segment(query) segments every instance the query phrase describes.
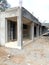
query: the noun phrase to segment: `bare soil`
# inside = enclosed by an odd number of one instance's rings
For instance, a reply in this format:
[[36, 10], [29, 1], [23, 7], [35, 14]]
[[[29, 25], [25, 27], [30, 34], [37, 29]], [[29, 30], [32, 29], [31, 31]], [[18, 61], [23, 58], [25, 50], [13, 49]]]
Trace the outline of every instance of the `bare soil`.
[[46, 36], [43, 36], [39, 38], [35, 40], [33, 40], [35, 41], [29, 44], [24, 46], [22, 50], [14, 49], [10, 48], [0, 47], [0, 65], [49, 65], [49, 37], [48, 36], [44, 37]]

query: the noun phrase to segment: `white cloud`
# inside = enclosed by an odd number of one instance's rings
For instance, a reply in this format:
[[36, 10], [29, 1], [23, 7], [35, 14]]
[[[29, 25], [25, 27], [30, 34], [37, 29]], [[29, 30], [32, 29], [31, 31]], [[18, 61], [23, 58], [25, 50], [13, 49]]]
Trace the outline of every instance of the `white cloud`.
[[[22, 5], [28, 10], [32, 13], [32, 11], [37, 18], [39, 17], [40, 20], [44, 21], [45, 20], [49, 20], [49, 0], [23, 0], [23, 4]], [[19, 0], [8, 0], [8, 2], [12, 5], [10, 6], [14, 7], [19, 5]]]
[[18, 5], [19, 0], [7, 0], [10, 5], [11, 3], [11, 7], [19, 6]]

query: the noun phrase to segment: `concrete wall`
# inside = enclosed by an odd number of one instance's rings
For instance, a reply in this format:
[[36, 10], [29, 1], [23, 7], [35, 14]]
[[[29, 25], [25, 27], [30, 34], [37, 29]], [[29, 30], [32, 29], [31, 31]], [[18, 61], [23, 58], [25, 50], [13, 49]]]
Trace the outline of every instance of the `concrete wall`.
[[6, 18], [11, 17], [18, 16], [19, 12], [18, 9], [20, 8], [11, 9], [13, 8], [9, 9], [8, 11], [8, 9], [4, 12], [0, 12], [0, 44], [4, 46], [6, 41], [7, 41], [7, 32], [6, 34], [7, 30], [6, 28], [7, 26], [7, 22]]
[[4, 11], [0, 16], [0, 41], [3, 46], [5, 42], [5, 16]]
[[[19, 41], [18, 47], [20, 45], [21, 46], [21, 42], [22, 41], [21, 38], [23, 37], [21, 36], [22, 34], [21, 33], [23, 32], [21, 30], [23, 29], [21, 27], [22, 27], [22, 24], [21, 23], [22, 23], [22, 19], [21, 18], [22, 18], [22, 16], [31, 21], [30, 22], [32, 22], [31, 29], [30, 29], [31, 34], [30, 35], [31, 35], [31, 39], [33, 40], [34, 37], [34, 25], [33, 22], [36, 23], [39, 25], [41, 24], [38, 22], [38, 19], [35, 18], [31, 13], [28, 12], [26, 9], [22, 8], [22, 10], [20, 11], [20, 8], [18, 7], [18, 8], [11, 8], [11, 9], [7, 9], [5, 12], [2, 12], [0, 13], [0, 23], [1, 25], [0, 25], [0, 35], [1, 37], [0, 37], [1, 39], [0, 39], [1, 45], [4, 45], [7, 40], [7, 20], [6, 19], [11, 17], [16, 17], [17, 16], [17, 23], [19, 24], [17, 25], [18, 26], [17, 29], [18, 29], [18, 32], [17, 32], [18, 34], [17, 35], [18, 35], [18, 37], [19, 38], [18, 41]], [[21, 32], [19, 32], [20, 30]], [[20, 13], [20, 12], [22, 12]], [[22, 14], [22, 15], [21, 15]], [[21, 25], [20, 24], [21, 24]], [[20, 40], [21, 40], [21, 41]]]
[[5, 18], [12, 17], [18, 16], [19, 12], [18, 13], [19, 8], [17, 8], [13, 9], [15, 8], [11, 9], [13, 8], [9, 9], [8, 11], [8, 8], [5, 12]]

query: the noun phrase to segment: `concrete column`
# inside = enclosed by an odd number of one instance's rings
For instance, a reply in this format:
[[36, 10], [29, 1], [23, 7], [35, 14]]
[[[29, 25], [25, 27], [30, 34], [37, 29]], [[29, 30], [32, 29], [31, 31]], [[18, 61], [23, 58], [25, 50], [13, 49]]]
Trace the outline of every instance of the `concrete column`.
[[40, 36], [42, 33], [42, 27], [40, 27]]
[[38, 38], [39, 34], [39, 25], [37, 25], [36, 28], [36, 35]]
[[31, 23], [30, 31], [30, 35], [32, 42], [34, 39], [34, 23]]
[[21, 49], [23, 44], [21, 43], [23, 43], [22, 34], [22, 20], [21, 9], [19, 9], [19, 15], [17, 17], [17, 38], [18, 44], [17, 45], [19, 49]]

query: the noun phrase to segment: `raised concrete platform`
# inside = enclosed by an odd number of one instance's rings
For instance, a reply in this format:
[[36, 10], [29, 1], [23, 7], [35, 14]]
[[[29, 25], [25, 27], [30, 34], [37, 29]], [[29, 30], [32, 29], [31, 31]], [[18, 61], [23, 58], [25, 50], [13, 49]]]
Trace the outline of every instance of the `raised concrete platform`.
[[[18, 46], [18, 42], [16, 41], [12, 41], [14, 42], [9, 42], [5, 43], [5, 47], [12, 48], [22, 49]], [[32, 42], [32, 40], [27, 40], [29, 39], [23, 41], [23, 46], [25, 46]]]
[[20, 47], [18, 47], [17, 42], [17, 41], [13, 42], [9, 42], [5, 43], [5, 47], [13, 48], [17, 48], [20, 49]]

